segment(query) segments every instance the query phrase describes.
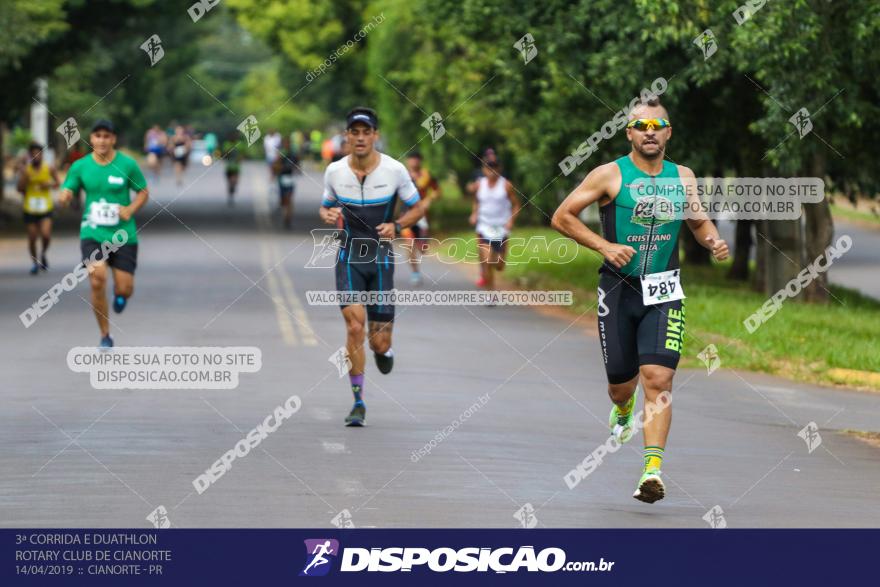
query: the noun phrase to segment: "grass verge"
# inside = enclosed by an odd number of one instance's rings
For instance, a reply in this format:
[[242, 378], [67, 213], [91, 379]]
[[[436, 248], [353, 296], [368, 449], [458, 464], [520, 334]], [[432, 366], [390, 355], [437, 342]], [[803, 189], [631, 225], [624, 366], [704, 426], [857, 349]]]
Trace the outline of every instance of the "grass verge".
[[[686, 334], [681, 366], [695, 368], [704, 366], [695, 356], [711, 342], [718, 348], [722, 368], [758, 371], [816, 383], [845, 385], [865, 389], [880, 390], [880, 339], [877, 335], [877, 326], [880, 322], [880, 302], [843, 287], [831, 286], [832, 300], [828, 305], [809, 304], [788, 300], [776, 314], [751, 335], [742, 322], [765, 302], [765, 296], [751, 290], [747, 284], [729, 280], [725, 277], [727, 262], [706, 267], [683, 266], [682, 281], [686, 295]], [[569, 290], [573, 291], [574, 303], [569, 309], [572, 314], [595, 313], [596, 293], [601, 256], [578, 246], [569, 262], [558, 264], [559, 247], [536, 246], [511, 248], [504, 277], [513, 286], [526, 289]], [[515, 230], [514, 237], [542, 237], [549, 242], [563, 237], [549, 228], [524, 228]], [[473, 263], [475, 242], [466, 249], [442, 246], [439, 254], [461, 261], [468, 255]], [[448, 235], [473, 240], [472, 232], [458, 232]], [[851, 376], [845, 380], [840, 379], [843, 371]]]
[[839, 205], [831, 204], [832, 217], [851, 221], [874, 228], [880, 228], [880, 216], [867, 211], [857, 210], [851, 207], [844, 207]]

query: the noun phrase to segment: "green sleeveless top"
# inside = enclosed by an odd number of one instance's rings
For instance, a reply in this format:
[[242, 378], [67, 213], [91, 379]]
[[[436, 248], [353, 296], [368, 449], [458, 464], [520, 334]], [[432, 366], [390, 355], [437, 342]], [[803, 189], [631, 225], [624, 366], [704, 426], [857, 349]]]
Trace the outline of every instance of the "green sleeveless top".
[[[656, 176], [651, 176], [638, 169], [627, 155], [615, 161], [621, 173], [622, 179], [620, 191], [610, 203], [600, 207], [600, 217], [603, 237], [613, 243], [628, 245], [635, 249], [636, 253], [626, 265], [618, 270], [606, 261], [599, 270], [629, 277], [634, 277], [679, 268], [678, 235], [683, 215], [683, 205], [686, 200], [684, 188], [680, 181], [677, 165], [663, 160], [663, 170]], [[657, 179], [665, 180], [658, 183]]]

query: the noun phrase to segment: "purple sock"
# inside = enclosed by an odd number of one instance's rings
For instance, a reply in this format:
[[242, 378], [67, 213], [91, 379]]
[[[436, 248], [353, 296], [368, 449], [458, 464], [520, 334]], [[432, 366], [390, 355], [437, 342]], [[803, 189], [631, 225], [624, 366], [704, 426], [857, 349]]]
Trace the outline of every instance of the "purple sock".
[[350, 380], [352, 388], [353, 393], [356, 401], [362, 401], [362, 394], [364, 379], [364, 374], [352, 375], [350, 373]]

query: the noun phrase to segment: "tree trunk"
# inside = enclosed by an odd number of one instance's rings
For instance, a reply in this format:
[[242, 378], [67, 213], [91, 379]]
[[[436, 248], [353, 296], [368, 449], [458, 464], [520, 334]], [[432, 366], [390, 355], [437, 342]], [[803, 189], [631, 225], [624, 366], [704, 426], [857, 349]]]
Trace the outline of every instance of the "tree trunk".
[[802, 245], [800, 220], [794, 220], [786, 221], [774, 220], [765, 222], [768, 233], [759, 232], [757, 236], [759, 241], [765, 240], [765, 267], [764, 292], [768, 297], [784, 288], [788, 282], [794, 278], [802, 268]]
[[[833, 219], [831, 215], [828, 194], [822, 202], [804, 205], [805, 225], [805, 239], [806, 259], [807, 263], [811, 263], [818, 257], [831, 245], [834, 233]], [[805, 288], [805, 299], [811, 302], [828, 303], [829, 299], [828, 280], [827, 272], [823, 272]], [[825, 165], [825, 157], [824, 152], [817, 152], [813, 159], [812, 175], [815, 177], [824, 178]]]
[[753, 242], [751, 231], [753, 222], [749, 220], [738, 220], [736, 223], [734, 253], [731, 267], [727, 275], [728, 278], [740, 281], [747, 281], [749, 274], [749, 259]]
[[703, 247], [693, 236], [692, 232], [682, 230], [680, 238], [683, 242], [685, 253], [685, 262], [692, 265], [710, 265], [710, 254], [709, 250]]
[[752, 277], [752, 287], [755, 291], [764, 292], [767, 290], [767, 275], [768, 253], [769, 246], [765, 239], [759, 235], [767, 233], [770, 222], [766, 220], [760, 220], [755, 223], [756, 243], [755, 241], [756, 257], [756, 270]]

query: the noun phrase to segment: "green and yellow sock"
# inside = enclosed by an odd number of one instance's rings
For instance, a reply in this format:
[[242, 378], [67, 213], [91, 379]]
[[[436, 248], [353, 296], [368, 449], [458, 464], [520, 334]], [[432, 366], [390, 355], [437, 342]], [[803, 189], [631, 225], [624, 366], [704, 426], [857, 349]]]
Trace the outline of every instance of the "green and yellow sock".
[[644, 449], [644, 455], [645, 471], [653, 469], [659, 470], [661, 467], [664, 454], [664, 448], [657, 446], [646, 446]]
[[631, 413], [633, 409], [635, 402], [632, 400], [635, 396], [635, 392], [632, 397], [627, 402], [622, 405], [617, 405], [617, 412], [619, 417], [628, 417]]

